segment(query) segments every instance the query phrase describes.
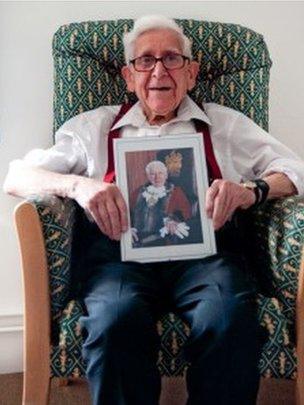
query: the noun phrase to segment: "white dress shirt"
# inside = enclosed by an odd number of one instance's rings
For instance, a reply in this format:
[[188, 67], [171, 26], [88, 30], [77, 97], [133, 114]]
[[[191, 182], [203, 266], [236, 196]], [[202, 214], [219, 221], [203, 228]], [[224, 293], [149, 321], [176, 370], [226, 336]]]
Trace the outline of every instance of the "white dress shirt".
[[[202, 111], [187, 95], [183, 100], [178, 110], [175, 118], [159, 126], [149, 124], [138, 101], [112, 128], [120, 128], [120, 137], [167, 136], [174, 134], [190, 134], [196, 132], [192, 119], [199, 119], [209, 124], [211, 138], [216, 158], [224, 178], [238, 183], [242, 181], [263, 177], [274, 172], [282, 172], [286, 174], [297, 188], [299, 195], [304, 195], [304, 163], [298, 156], [244, 115], [232, 109], [213, 103], [204, 103]], [[32, 150], [22, 160], [30, 165], [61, 173], [72, 173], [102, 179], [107, 169], [107, 136], [114, 120], [121, 106], [104, 106], [78, 115], [69, 120], [55, 134], [56, 144], [47, 150], [38, 149]]]

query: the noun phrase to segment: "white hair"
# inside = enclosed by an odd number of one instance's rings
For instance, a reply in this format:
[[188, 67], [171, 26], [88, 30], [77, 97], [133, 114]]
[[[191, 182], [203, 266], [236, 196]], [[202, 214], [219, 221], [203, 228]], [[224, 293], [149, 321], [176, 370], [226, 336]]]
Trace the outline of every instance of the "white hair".
[[179, 39], [181, 43], [182, 53], [186, 56], [192, 59], [191, 47], [191, 43], [188, 37], [184, 36], [183, 30], [174, 20], [164, 16], [160, 15], [147, 15], [141, 17], [135, 21], [133, 28], [130, 32], [124, 34], [123, 39], [124, 50], [125, 58], [127, 65], [134, 57], [135, 42], [139, 36], [148, 31], [158, 29], [168, 29], [172, 30], [177, 33]]
[[168, 173], [168, 171], [166, 165], [162, 162], [158, 160], [156, 160], [148, 163], [145, 168], [147, 174], [149, 174], [152, 170], [159, 169], [167, 175]]

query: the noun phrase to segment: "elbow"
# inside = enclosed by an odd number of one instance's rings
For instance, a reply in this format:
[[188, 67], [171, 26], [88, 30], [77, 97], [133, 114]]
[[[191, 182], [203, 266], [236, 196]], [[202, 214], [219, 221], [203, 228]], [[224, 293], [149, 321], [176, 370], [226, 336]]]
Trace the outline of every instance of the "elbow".
[[26, 167], [22, 161], [18, 160], [14, 160], [10, 162], [8, 172], [4, 181], [2, 188], [4, 192], [9, 195], [23, 197], [22, 192], [24, 188], [24, 185], [27, 181], [28, 173], [25, 172]]
[[18, 171], [19, 164], [18, 161], [12, 161], [9, 166], [9, 169], [3, 184], [2, 188], [4, 192], [4, 193], [15, 196], [17, 195], [18, 184], [20, 183], [20, 178], [21, 174], [19, 169]]
[[9, 195], [15, 195], [15, 188], [9, 174], [8, 174], [5, 179], [4, 183], [3, 184], [3, 192]]

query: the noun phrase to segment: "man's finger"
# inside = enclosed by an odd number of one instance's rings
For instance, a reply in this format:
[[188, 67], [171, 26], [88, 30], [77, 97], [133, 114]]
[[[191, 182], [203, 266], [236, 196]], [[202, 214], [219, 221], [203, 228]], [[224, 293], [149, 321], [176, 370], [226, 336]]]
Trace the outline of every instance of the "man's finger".
[[116, 197], [115, 201], [118, 208], [120, 219], [121, 231], [123, 232], [127, 231], [128, 227], [128, 226], [127, 205], [126, 205], [125, 201], [120, 192], [119, 192]]
[[107, 235], [107, 230], [99, 214], [98, 208], [96, 204], [96, 207], [95, 207], [89, 212], [95, 222], [96, 223], [103, 234]]
[[103, 202], [99, 201], [98, 201], [97, 205], [96, 216], [98, 220], [103, 226], [105, 228], [106, 234], [107, 235], [111, 237], [112, 235], [112, 230], [109, 215], [105, 206]]
[[106, 206], [107, 211], [109, 218], [112, 236], [115, 239], [120, 239], [121, 230], [120, 217], [119, 213], [118, 208], [113, 200], [108, 200]]
[[211, 186], [207, 189], [206, 196], [205, 209], [208, 217], [211, 218], [213, 217], [214, 203], [215, 198], [219, 190], [219, 183], [215, 181], [216, 182], [213, 182]]
[[214, 226], [215, 229], [219, 229], [224, 223], [226, 217], [228, 217], [229, 213], [229, 203], [227, 195], [225, 189], [221, 189], [218, 193], [214, 201], [214, 206], [213, 213], [212, 217]]

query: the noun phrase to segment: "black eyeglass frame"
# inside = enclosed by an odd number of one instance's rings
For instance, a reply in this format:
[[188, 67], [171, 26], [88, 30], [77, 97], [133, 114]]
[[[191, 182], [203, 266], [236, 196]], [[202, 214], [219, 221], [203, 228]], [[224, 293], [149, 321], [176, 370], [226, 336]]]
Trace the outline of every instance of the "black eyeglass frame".
[[[168, 54], [158, 58], [152, 55], [143, 55], [139, 57], [133, 59], [129, 61], [134, 67], [134, 69], [138, 72], [145, 72], [152, 71], [155, 67], [158, 61], [160, 61], [164, 67], [165, 69], [169, 70], [169, 71], [182, 69], [185, 65], [186, 60], [190, 61], [190, 58], [184, 55], [176, 53], [171, 53], [169, 54]], [[167, 68], [162, 60], [166, 57], [172, 55], [174, 55], [179, 56], [183, 58], [183, 63], [181, 67], [175, 68]], [[154, 63], [151, 67], [151, 68], [143, 70], [138, 70], [135, 66], [136, 60], [146, 56], [148, 56], [154, 58]]]

